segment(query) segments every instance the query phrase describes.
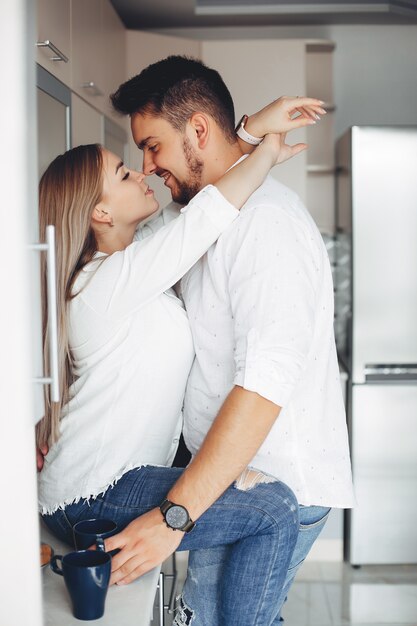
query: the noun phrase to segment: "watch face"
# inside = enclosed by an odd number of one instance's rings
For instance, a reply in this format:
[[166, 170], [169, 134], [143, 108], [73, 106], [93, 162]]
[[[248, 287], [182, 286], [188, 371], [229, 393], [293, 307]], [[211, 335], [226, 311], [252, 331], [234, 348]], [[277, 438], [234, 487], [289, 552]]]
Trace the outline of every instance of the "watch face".
[[180, 529], [188, 522], [189, 518], [188, 514], [185, 508], [179, 505], [174, 505], [168, 509], [165, 515], [168, 525], [176, 529]]

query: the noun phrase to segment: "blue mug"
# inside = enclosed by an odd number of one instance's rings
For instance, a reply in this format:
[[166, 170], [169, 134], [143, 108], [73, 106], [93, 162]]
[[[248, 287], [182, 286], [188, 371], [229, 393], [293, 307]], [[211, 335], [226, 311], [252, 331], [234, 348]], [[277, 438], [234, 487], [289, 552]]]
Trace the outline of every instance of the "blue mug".
[[[73, 526], [74, 542], [76, 550], [85, 550], [96, 544], [98, 549], [102, 549], [104, 552], [104, 539], [118, 533], [118, 526], [114, 521], [104, 518], [95, 518], [97, 519], [82, 520], [78, 522]], [[114, 550], [111, 554], [116, 553]]]
[[[105, 602], [111, 574], [111, 555], [102, 551], [84, 550], [69, 553], [64, 556], [56, 555], [52, 558], [50, 565], [52, 570], [63, 577], [71, 599], [74, 617], [81, 620], [92, 620], [101, 618], [104, 614]], [[57, 566], [59, 561], [62, 567]]]

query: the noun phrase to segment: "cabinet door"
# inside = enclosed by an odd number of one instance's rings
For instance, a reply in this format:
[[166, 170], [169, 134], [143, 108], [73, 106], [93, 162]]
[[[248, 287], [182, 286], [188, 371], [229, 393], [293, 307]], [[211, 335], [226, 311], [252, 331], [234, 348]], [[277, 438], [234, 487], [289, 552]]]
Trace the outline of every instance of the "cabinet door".
[[72, 134], [72, 146], [75, 147], [79, 145], [95, 143], [104, 144], [103, 128], [104, 122], [103, 115], [76, 95], [72, 93], [72, 122], [71, 126]]
[[54, 78], [42, 68], [38, 66], [37, 71], [37, 109], [38, 151], [38, 174], [39, 180], [46, 168], [53, 159], [70, 148], [70, 90]]
[[72, 0], [72, 48], [73, 52], [71, 85], [73, 90], [97, 109], [102, 110], [105, 97], [104, 79], [105, 71], [103, 59], [102, 18], [102, 0]]
[[[71, 62], [70, 21], [70, 4], [69, 0], [38, 0], [37, 8], [38, 26], [37, 42], [38, 42], [37, 62], [68, 86], [70, 82]], [[39, 44], [49, 42], [57, 51], [52, 48], [47, 46], [39, 47]], [[58, 60], [61, 56], [63, 60]]]
[[123, 125], [125, 120], [115, 113], [108, 96], [115, 91], [121, 83], [127, 79], [126, 64], [126, 42], [125, 29], [109, 0], [102, 0], [102, 24], [103, 30], [102, 35], [104, 44], [103, 49], [103, 57], [102, 62], [105, 69], [103, 86], [105, 95], [104, 102], [104, 112], [106, 116], [111, 118], [119, 124]]

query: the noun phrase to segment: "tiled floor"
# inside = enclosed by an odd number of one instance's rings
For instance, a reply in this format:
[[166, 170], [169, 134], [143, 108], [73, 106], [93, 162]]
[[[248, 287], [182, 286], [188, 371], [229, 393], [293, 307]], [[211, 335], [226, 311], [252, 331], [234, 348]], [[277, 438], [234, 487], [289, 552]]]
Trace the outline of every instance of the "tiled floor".
[[300, 571], [292, 589], [283, 612], [286, 626], [417, 626], [417, 566], [364, 566], [359, 569], [352, 569], [348, 564], [338, 563], [307, 562]]
[[[306, 562], [299, 572], [283, 611], [284, 622], [283, 626], [417, 626], [417, 566], [365, 566], [355, 570], [345, 563]], [[181, 555], [179, 564], [180, 578], [184, 578], [186, 560]]]

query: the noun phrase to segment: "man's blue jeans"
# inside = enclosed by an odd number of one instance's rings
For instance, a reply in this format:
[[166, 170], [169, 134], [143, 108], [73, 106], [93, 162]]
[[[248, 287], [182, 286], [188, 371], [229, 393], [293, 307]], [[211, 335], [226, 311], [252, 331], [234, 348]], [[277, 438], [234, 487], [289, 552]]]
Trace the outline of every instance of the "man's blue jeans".
[[[223, 604], [223, 582], [228, 574], [228, 567], [230, 546], [221, 546], [215, 548], [190, 552], [187, 579], [181, 596], [179, 600], [179, 611], [174, 626], [223, 626], [228, 623], [222, 620], [220, 610]], [[275, 595], [272, 599], [274, 610], [274, 617], [272, 621], [265, 622], [263, 626], [278, 626], [282, 621], [280, 613], [292, 583], [297, 572], [324, 526], [331, 509], [315, 506], [305, 507], [300, 505], [299, 509], [300, 521], [297, 541], [286, 576], [283, 588], [275, 588]], [[247, 611], [251, 613], [252, 607], [247, 596], [241, 592], [238, 581], [234, 593], [234, 605], [246, 605]], [[188, 620], [190, 615], [195, 616], [195, 621]], [[251, 577], [250, 569], [245, 575]], [[263, 558], [260, 553], [259, 559]]]
[[[199, 550], [228, 545], [228, 555], [222, 572], [220, 605], [215, 608], [219, 615], [219, 622], [211, 621], [208, 611], [211, 605], [205, 606], [205, 594], [199, 592], [193, 603], [192, 611], [182, 610], [183, 624], [219, 626], [266, 626], [272, 623], [277, 612], [276, 607], [277, 595], [283, 588], [298, 535], [299, 521], [299, 508], [293, 492], [282, 482], [268, 484], [260, 484], [248, 491], [242, 491], [230, 486], [224, 493], [199, 519], [194, 529], [182, 539], [179, 550]], [[72, 527], [78, 520], [96, 517], [104, 517], [112, 519], [122, 528], [134, 519], [159, 505], [182, 473], [183, 469], [146, 466], [137, 470], [129, 471], [111, 488], [94, 500], [87, 501], [83, 500], [51, 515], [42, 516], [45, 522], [52, 532], [69, 544], [73, 544]], [[211, 581], [200, 581], [200, 589]]]

